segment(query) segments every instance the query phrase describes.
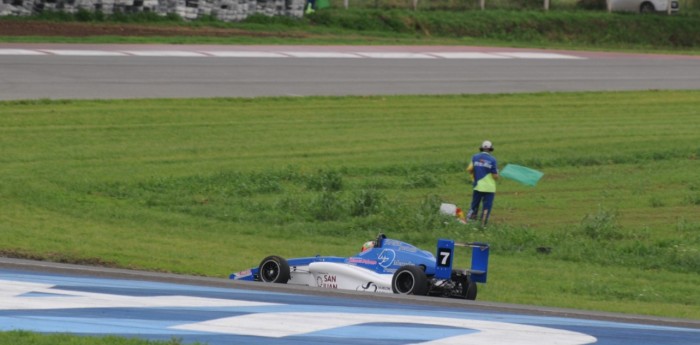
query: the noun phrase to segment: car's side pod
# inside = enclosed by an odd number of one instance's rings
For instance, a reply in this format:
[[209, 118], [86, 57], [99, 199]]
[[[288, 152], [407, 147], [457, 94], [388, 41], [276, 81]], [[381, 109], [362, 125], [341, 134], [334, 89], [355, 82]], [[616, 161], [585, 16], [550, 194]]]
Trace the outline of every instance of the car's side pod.
[[471, 267], [468, 271], [469, 275], [469, 281], [474, 282], [485, 283], [487, 279], [489, 252], [489, 244], [480, 242], [457, 243], [452, 240], [443, 239], [439, 239], [437, 244], [436, 263], [435, 278], [442, 279], [450, 279], [452, 275], [452, 268], [454, 252], [454, 247], [466, 247], [472, 249]]

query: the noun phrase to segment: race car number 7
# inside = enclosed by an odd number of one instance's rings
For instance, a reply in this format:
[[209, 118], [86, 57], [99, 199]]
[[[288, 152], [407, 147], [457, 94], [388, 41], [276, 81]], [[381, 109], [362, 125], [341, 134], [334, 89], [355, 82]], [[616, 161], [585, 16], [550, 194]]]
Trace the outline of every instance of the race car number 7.
[[452, 252], [450, 249], [446, 248], [440, 248], [438, 252], [438, 261], [439, 259], [438, 265], [441, 266], [450, 266], [450, 261]]

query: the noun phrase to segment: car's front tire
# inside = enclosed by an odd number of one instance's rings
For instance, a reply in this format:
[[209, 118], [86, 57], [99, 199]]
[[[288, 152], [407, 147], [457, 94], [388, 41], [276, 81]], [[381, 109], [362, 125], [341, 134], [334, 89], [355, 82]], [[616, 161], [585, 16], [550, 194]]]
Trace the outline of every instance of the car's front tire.
[[399, 268], [394, 274], [392, 278], [392, 288], [393, 292], [398, 294], [419, 295], [426, 295], [429, 289], [426, 275], [420, 267], [413, 265], [407, 265]]
[[270, 283], [279, 283], [286, 284], [290, 278], [290, 268], [286, 259], [278, 256], [268, 256], [262, 260], [259, 266], [258, 275], [260, 281]]

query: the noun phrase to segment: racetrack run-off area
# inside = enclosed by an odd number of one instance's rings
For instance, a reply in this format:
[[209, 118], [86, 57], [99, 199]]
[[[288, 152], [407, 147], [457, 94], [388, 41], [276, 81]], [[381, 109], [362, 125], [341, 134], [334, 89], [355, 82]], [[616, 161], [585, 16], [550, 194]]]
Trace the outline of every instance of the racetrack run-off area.
[[[457, 303], [450, 307], [443, 303], [432, 307], [425, 296], [421, 301], [378, 300], [364, 299], [362, 292], [347, 296], [319, 295], [312, 289], [294, 292], [257, 291], [241, 287], [221, 287], [225, 282], [219, 281], [213, 286], [161, 282], [154, 276], [149, 281], [124, 278], [93, 278], [85, 276], [78, 266], [70, 266], [74, 273], [44, 273], [13, 268], [0, 269], [1, 282], [0, 287], [0, 331], [21, 329], [47, 333], [67, 332], [79, 335], [117, 335], [157, 340], [177, 337], [186, 342], [202, 342], [212, 345], [221, 345], [234, 343], [299, 345], [315, 343], [356, 344], [428, 344], [437, 345], [460, 344], [582, 345], [595, 343], [613, 345], [660, 344], [673, 337], [673, 344], [695, 344], [700, 329], [624, 322], [595, 320], [593, 314], [583, 319], [489, 310], [482, 306]], [[20, 266], [32, 266], [31, 262], [20, 261]], [[41, 264], [45, 271], [51, 265]], [[16, 266], [16, 262], [9, 262], [9, 266]], [[102, 273], [110, 276], [109, 269]], [[144, 278], [149, 274], [142, 272]]]

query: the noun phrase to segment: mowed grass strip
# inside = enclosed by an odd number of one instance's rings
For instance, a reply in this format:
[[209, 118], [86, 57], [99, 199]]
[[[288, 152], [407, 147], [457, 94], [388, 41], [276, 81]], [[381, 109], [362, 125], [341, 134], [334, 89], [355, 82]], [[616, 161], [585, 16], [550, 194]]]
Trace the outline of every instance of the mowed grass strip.
[[551, 11], [541, 11], [541, 3], [532, 8], [508, 8], [492, 2], [486, 12], [470, 7], [479, 5], [474, 2], [440, 4], [430, 1], [421, 4], [436, 7], [431, 10], [415, 10], [405, 7], [409, 2], [392, 4], [387, 8], [376, 8], [376, 1], [371, 1], [373, 8], [364, 8], [360, 3], [345, 10], [342, 4], [299, 18], [281, 16], [253, 15], [240, 22], [221, 22], [210, 17], [186, 21], [174, 15], [165, 17], [152, 12], [106, 15], [83, 11], [79, 13], [47, 12], [31, 17], [5, 17], [0, 24], [0, 42], [68, 43], [93, 44], [116, 43], [212, 44], [335, 45], [439, 45], [506, 46], [567, 49], [645, 51], [698, 54], [700, 39], [695, 29], [700, 25], [699, 13], [682, 4], [679, 12], [672, 16], [642, 16], [625, 13], [575, 9], [573, 0], [566, 9], [554, 4]]
[[[140, 339], [112, 336], [77, 336], [70, 334], [44, 334], [21, 331], [11, 331], [7, 332], [0, 332], [0, 341], [4, 344], [29, 345], [183, 345], [181, 338], [174, 338], [164, 341], [154, 341]], [[200, 341], [187, 344], [200, 345]]]
[[[696, 302], [700, 297], [700, 183], [698, 179], [700, 144], [700, 91], [646, 91], [642, 92], [440, 96], [340, 97], [95, 101], [21, 101], [0, 103], [0, 212], [0, 253], [9, 256], [224, 277], [233, 272], [257, 265], [264, 256], [350, 255], [380, 231], [431, 250], [439, 237], [492, 243], [492, 274], [478, 297], [484, 300], [692, 318], [700, 318]], [[438, 214], [439, 203], [448, 201], [466, 209], [471, 193], [464, 167], [483, 139], [493, 140], [501, 167], [513, 162], [540, 170], [546, 174], [535, 189], [506, 180], [500, 182], [491, 225], [486, 229], [462, 225]], [[466, 266], [466, 254], [457, 261]]]

